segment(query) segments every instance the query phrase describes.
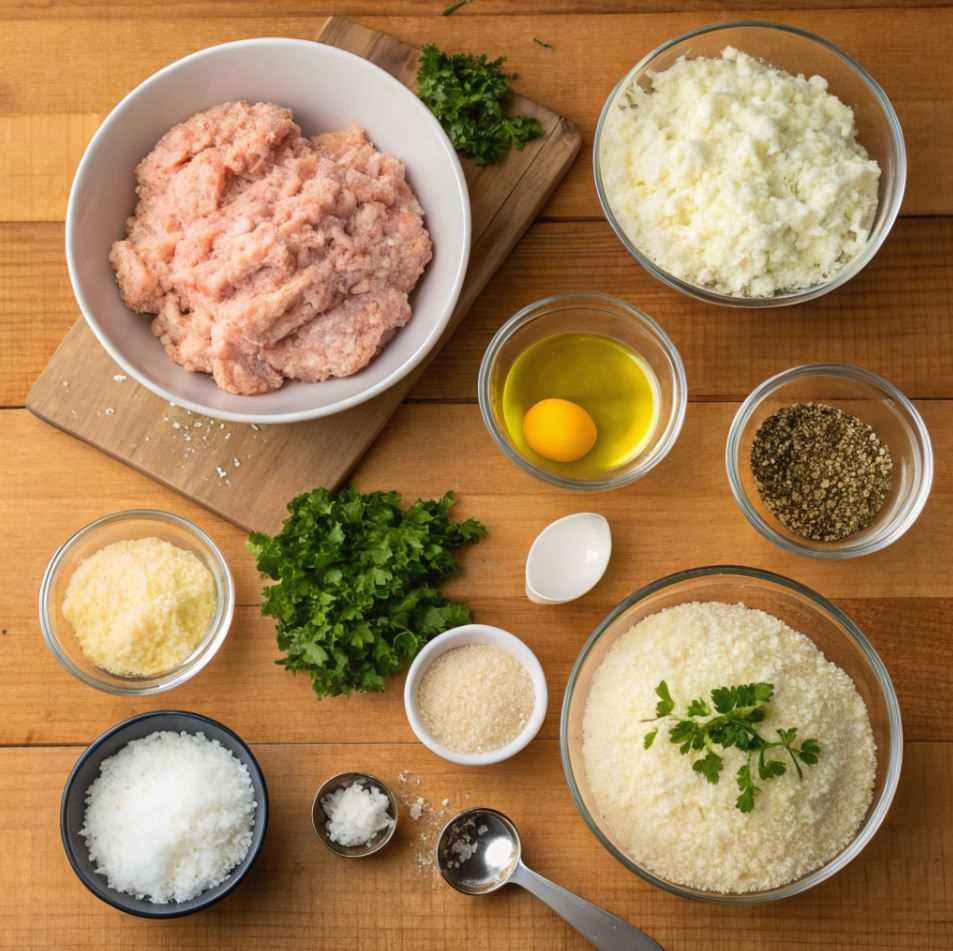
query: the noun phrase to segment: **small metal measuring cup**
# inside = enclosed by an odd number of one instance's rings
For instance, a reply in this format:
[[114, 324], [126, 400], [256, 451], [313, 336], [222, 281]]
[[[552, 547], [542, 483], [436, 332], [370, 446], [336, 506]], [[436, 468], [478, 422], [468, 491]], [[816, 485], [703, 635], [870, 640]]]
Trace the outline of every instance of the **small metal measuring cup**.
[[[322, 843], [334, 854], [347, 858], [360, 858], [369, 856], [380, 851], [391, 841], [397, 826], [399, 811], [397, 799], [389, 787], [377, 778], [369, 774], [353, 772], [344, 772], [336, 775], [327, 780], [317, 791], [312, 804], [312, 822], [314, 829]], [[380, 831], [368, 842], [363, 845], [353, 846], [346, 846], [331, 841], [327, 827], [329, 819], [321, 801], [337, 790], [351, 786], [355, 781], [359, 782], [366, 788], [378, 789], [389, 799], [388, 815], [393, 820], [389, 827]]]
[[502, 813], [488, 808], [474, 808], [460, 813], [444, 827], [437, 842], [436, 859], [444, 880], [460, 893], [472, 896], [487, 895], [510, 883], [517, 884], [528, 890], [563, 918], [600, 951], [665, 951], [654, 940], [622, 919], [579, 897], [528, 868], [521, 860], [522, 846], [516, 826]]

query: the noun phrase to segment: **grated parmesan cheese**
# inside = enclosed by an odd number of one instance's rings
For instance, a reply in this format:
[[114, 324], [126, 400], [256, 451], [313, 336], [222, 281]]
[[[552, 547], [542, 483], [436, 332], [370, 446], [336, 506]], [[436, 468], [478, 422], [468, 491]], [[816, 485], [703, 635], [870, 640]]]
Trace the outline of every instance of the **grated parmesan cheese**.
[[97, 872], [106, 876], [110, 887], [159, 904], [188, 901], [221, 882], [245, 857], [251, 844], [256, 802], [247, 767], [222, 745], [200, 733], [160, 731], [131, 742], [101, 763], [99, 775], [87, 790], [84, 823], [80, 830]]
[[447, 651], [436, 658], [425, 671], [417, 690], [417, 704], [424, 726], [436, 741], [454, 752], [477, 753], [498, 749], [516, 738], [525, 726], [533, 710], [535, 693], [530, 677], [523, 666], [510, 653], [488, 644], [470, 644]]
[[649, 90], [635, 83], [623, 91], [607, 116], [601, 141], [600, 164], [608, 201], [620, 225], [636, 247], [664, 269], [685, 281], [731, 296], [766, 297], [815, 285], [831, 278], [864, 248], [877, 209], [880, 168], [858, 141], [853, 111], [830, 92], [823, 76], [795, 76], [729, 46], [718, 58], [680, 58], [669, 69], [651, 74]]
[[215, 613], [216, 591], [213, 576], [196, 554], [154, 537], [113, 542], [81, 562], [70, 579], [61, 610], [73, 628], [82, 651], [93, 664], [118, 676], [147, 677], [175, 668], [188, 657], [205, 635]]
[[[822, 866], [850, 842], [865, 817], [871, 802], [876, 768], [875, 744], [866, 707], [851, 678], [822, 655], [811, 641], [774, 616], [742, 605], [712, 602], [681, 604], [645, 618], [616, 641], [593, 676], [583, 721], [583, 758], [588, 782], [604, 821], [622, 850], [660, 877], [699, 889], [727, 893], [743, 893], [780, 886]], [[823, 750], [817, 764], [804, 769], [803, 780], [790, 773], [761, 786], [755, 810], [745, 814], [735, 808], [735, 773], [746, 757], [739, 749], [718, 750], [725, 763], [719, 784], [709, 784], [668, 739], [666, 725], [648, 751], [642, 746], [656, 702], [655, 687], [665, 679], [681, 713], [691, 698], [708, 697], [712, 688], [759, 681], [773, 683], [776, 690], [760, 732], [774, 734], [777, 728], [797, 727], [800, 738], [815, 737]]]

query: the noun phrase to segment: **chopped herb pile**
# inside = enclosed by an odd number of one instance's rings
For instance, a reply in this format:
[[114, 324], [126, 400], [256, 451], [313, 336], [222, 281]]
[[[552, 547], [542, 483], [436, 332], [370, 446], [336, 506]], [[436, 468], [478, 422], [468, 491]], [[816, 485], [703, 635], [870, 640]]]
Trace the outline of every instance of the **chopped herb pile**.
[[[804, 778], [801, 764], [814, 765], [818, 760], [821, 749], [816, 739], [806, 739], [796, 746], [797, 728], [777, 729], [779, 740], [770, 741], [758, 732], [757, 725], [765, 719], [775, 687], [769, 683], [753, 683], [712, 689], [711, 704], [701, 698], [690, 700], [684, 717], [672, 716], [676, 705], [664, 680], [657, 686], [656, 720], [667, 719], [675, 721], [669, 730], [669, 741], [679, 746], [681, 754], [704, 753], [692, 762], [693, 769], [705, 777], [709, 783], [718, 784], [724, 761], [715, 748], [737, 748], [746, 754], [745, 763], [737, 770], [736, 781], [739, 791], [735, 806], [743, 813], [751, 812], [761, 788], [755, 784], [755, 778], [766, 781], [782, 776], [787, 770], [786, 762], [768, 757], [769, 751], [776, 749], [789, 757], [800, 779]], [[644, 748], [651, 747], [659, 731], [657, 727], [644, 736]]]
[[417, 77], [418, 95], [440, 122], [457, 150], [481, 166], [490, 165], [503, 160], [512, 145], [521, 150], [529, 140], [541, 137], [544, 132], [541, 122], [530, 116], [505, 116], [505, 110], [511, 95], [508, 81], [516, 77], [503, 72], [504, 57], [489, 61], [485, 54], [475, 55], [467, 53], [447, 54], [431, 43], [422, 48]]
[[247, 541], [260, 572], [278, 583], [264, 587], [262, 613], [277, 619], [277, 643], [286, 656], [276, 662], [288, 670], [308, 674], [318, 697], [384, 689], [385, 678], [405, 668], [428, 640], [447, 629], [470, 621], [468, 606], [445, 599], [435, 587], [458, 567], [453, 550], [483, 537], [487, 531], [477, 520], [451, 521], [452, 492], [437, 500], [420, 500], [404, 511], [398, 492], [359, 493], [351, 488], [332, 493], [318, 488], [295, 498], [288, 504], [289, 516], [275, 537], [253, 532]]

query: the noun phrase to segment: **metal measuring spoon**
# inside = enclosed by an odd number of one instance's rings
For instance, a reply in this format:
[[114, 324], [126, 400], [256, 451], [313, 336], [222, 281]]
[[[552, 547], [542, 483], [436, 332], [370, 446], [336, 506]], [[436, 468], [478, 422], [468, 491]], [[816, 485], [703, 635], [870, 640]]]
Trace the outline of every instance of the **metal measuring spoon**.
[[512, 882], [528, 890], [573, 926], [599, 951], [665, 951], [643, 932], [616, 916], [579, 897], [528, 868], [521, 860], [522, 845], [517, 829], [505, 815], [490, 808], [475, 808], [460, 813], [444, 827], [437, 842], [436, 855], [438, 866], [445, 881], [461, 893], [473, 896], [486, 895]]

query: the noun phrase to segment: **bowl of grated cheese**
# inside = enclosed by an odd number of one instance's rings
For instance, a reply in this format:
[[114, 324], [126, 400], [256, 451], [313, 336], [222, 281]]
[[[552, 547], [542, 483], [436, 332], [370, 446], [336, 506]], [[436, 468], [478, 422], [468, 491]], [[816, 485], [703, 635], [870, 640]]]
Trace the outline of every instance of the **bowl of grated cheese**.
[[[849, 617], [820, 595], [790, 579], [751, 567], [713, 566], [684, 571], [653, 582], [627, 597], [602, 621], [584, 645], [571, 671], [562, 708], [560, 735], [563, 766], [572, 797], [585, 823], [608, 851], [629, 870], [659, 888], [685, 898], [728, 904], [757, 904], [797, 895], [838, 873], [862, 852], [885, 818], [899, 781], [903, 740], [898, 700], [888, 673], [869, 641]], [[738, 690], [742, 742], [724, 729], [732, 693]]]
[[794, 27], [762, 21], [742, 21], [706, 26], [664, 43], [641, 59], [610, 93], [598, 121], [592, 150], [595, 185], [604, 214], [627, 251], [653, 276], [675, 290], [708, 303], [747, 308], [780, 307], [816, 299], [849, 281], [873, 259], [897, 219], [906, 183], [906, 151], [900, 122], [884, 90], [851, 56], [823, 38]]
[[211, 662], [226, 638], [233, 619], [235, 596], [233, 579], [221, 550], [201, 528], [180, 516], [156, 510], [135, 509], [108, 514], [79, 529], [58, 548], [49, 561], [39, 591], [40, 624], [46, 644], [62, 666], [84, 684], [114, 695], [139, 696], [161, 693], [185, 683]]

